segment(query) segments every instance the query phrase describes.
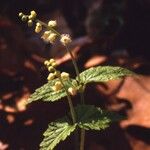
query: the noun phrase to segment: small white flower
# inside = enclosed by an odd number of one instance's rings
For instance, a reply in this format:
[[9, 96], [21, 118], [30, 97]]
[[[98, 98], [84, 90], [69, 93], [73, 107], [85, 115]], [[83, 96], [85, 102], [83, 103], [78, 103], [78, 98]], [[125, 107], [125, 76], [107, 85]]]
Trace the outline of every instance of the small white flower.
[[57, 37], [57, 34], [53, 33], [52, 33], [48, 36], [48, 40], [52, 45], [54, 43]]
[[72, 96], [76, 95], [77, 91], [75, 88], [71, 87], [68, 89], [69, 94], [74, 95]]
[[62, 34], [61, 37], [60, 42], [65, 46], [69, 44], [69, 42], [70, 44], [72, 40], [71, 39], [71, 38], [69, 34]]
[[61, 73], [61, 77], [64, 81], [65, 80], [69, 79], [69, 73], [63, 72]]
[[52, 20], [48, 22], [48, 26], [51, 27], [56, 27], [57, 25], [57, 24], [56, 20]]

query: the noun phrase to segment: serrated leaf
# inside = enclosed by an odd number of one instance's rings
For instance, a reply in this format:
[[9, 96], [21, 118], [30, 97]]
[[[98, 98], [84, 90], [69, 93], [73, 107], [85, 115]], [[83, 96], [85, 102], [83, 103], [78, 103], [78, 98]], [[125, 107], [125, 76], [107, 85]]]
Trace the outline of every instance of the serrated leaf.
[[133, 72], [132, 72], [127, 69], [119, 67], [107, 66], [100, 66], [96, 67], [93, 67], [84, 71], [81, 73], [80, 74], [80, 78], [82, 83], [86, 84], [92, 82], [108, 82], [106, 81], [117, 79], [122, 77], [125, 76], [133, 75]]
[[[66, 96], [67, 95], [63, 87], [62, 89], [58, 91], [54, 91], [52, 88], [58, 79], [53, 79], [55, 80], [50, 81], [41, 87], [35, 90], [35, 91], [30, 97], [28, 100], [28, 103], [30, 103], [34, 101], [40, 100], [45, 101], [52, 101], [50, 102], [56, 101]], [[64, 81], [65, 86], [69, 88], [71, 85], [72, 87], [72, 82], [74, 81], [73, 79], [71, 80]]]
[[76, 124], [73, 125], [69, 124], [64, 118], [64, 120], [53, 122], [49, 124], [48, 128], [45, 132], [44, 134], [44, 138], [40, 145], [41, 149], [40, 147], [40, 150], [53, 150], [56, 145], [62, 141], [64, 141], [76, 128]]
[[121, 118], [118, 118], [118, 115], [115, 116], [114, 113], [107, 112], [107, 113], [103, 111], [99, 108], [95, 107], [91, 105], [78, 105], [75, 110], [76, 110], [77, 118], [78, 122], [78, 126], [81, 128], [85, 129], [86, 130], [92, 129], [93, 130], [99, 130], [104, 129], [108, 127], [109, 127], [111, 122], [116, 120], [117, 118], [119, 119]]

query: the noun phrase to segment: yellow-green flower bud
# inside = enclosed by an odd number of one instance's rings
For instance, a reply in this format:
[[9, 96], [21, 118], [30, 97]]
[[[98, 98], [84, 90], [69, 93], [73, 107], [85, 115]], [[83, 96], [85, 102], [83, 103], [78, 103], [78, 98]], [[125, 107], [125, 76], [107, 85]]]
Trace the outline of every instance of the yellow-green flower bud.
[[56, 67], [58, 66], [56, 62], [52, 62], [54, 63], [51, 63], [51, 66], [55, 68]]
[[51, 66], [49, 68], [48, 66], [48, 71], [51, 72], [55, 72], [55, 68]]
[[42, 27], [41, 23], [37, 22], [36, 25], [35, 32], [37, 33], [41, 32], [42, 28]]
[[71, 41], [71, 38], [69, 34], [62, 34], [61, 37], [60, 42], [65, 46], [67, 46], [70, 42], [71, 44], [72, 39]]
[[19, 14], [20, 19], [21, 18], [22, 18], [24, 14], [21, 12]]
[[48, 26], [51, 27], [56, 27], [57, 25], [57, 24], [56, 20], [52, 20], [48, 22]]
[[61, 73], [59, 72], [61, 71], [55, 71], [54, 74], [57, 78], [59, 78]]
[[61, 78], [64, 80], [68, 80], [69, 78], [69, 73], [63, 72], [61, 74]]
[[28, 18], [29, 20], [33, 20], [33, 16], [31, 15], [29, 15]]
[[35, 31], [37, 33], [41, 32], [42, 28], [42, 26], [36, 26]]
[[27, 21], [27, 16], [23, 15], [21, 19], [23, 22]]
[[48, 38], [51, 33], [51, 31], [45, 31], [41, 38], [45, 41], [48, 42]]
[[47, 60], [45, 60], [44, 63], [44, 65], [47, 65], [45, 66], [49, 65], [49, 61]]
[[57, 91], [61, 90], [63, 86], [60, 81], [57, 81], [53, 87], [52, 87], [54, 91]]
[[74, 96], [75, 94], [76, 96], [77, 90], [75, 88], [71, 87], [68, 89], [69, 94]]
[[48, 81], [50, 81], [54, 79], [55, 77], [56, 76], [52, 73], [50, 73], [47, 78]]
[[32, 20], [28, 20], [28, 26], [31, 27], [33, 25], [33, 21]]
[[49, 60], [50, 64], [55, 63], [57, 62], [53, 59], [51, 59]]
[[58, 81], [54, 84], [57, 86], [62, 86], [61, 82], [59, 81]]
[[42, 27], [42, 24], [38, 22], [36, 24], [37, 27]]
[[37, 15], [35, 11], [33, 10], [30, 12], [33, 19], [35, 19]]
[[54, 43], [57, 37], [57, 34], [53, 33], [52, 33], [48, 36], [48, 40], [52, 45]]

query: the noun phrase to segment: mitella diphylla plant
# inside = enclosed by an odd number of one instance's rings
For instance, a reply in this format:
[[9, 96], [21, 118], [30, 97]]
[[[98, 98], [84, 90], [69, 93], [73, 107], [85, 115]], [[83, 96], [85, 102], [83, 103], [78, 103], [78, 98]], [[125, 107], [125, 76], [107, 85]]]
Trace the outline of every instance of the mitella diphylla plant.
[[[132, 71], [119, 67], [107, 66], [103, 66], [93, 67], [86, 70], [80, 73], [75, 59], [72, 53], [68, 48], [68, 45], [72, 42], [70, 35], [66, 34], [61, 34], [56, 30], [57, 22], [54, 20], [49, 21], [47, 24], [37, 19], [37, 15], [35, 11], [31, 11], [29, 15], [26, 15], [22, 13], [19, 13], [19, 17], [20, 17], [22, 21], [27, 22], [29, 27], [35, 25], [35, 33], [42, 33], [41, 39], [52, 44], [58, 39], [59, 39], [62, 44], [66, 49], [66, 51], [71, 55], [72, 61], [76, 74], [76, 78], [71, 78], [68, 72], [60, 72], [57, 68], [57, 64], [55, 60], [51, 58], [50, 60], [45, 60], [44, 65], [48, 68], [49, 74], [47, 78], [48, 82], [44, 85], [36, 90], [29, 98], [28, 103], [40, 100], [47, 102], [54, 102], [60, 100], [64, 97], [67, 97], [68, 102], [70, 110], [70, 112], [64, 116], [64, 117], [53, 122], [49, 123], [48, 128], [44, 134], [44, 138], [40, 145], [40, 150], [53, 150], [58, 143], [66, 139], [73, 132], [75, 132], [76, 139], [77, 143], [76, 149], [84, 150], [85, 132], [87, 130], [101, 130], [106, 128], [110, 126], [113, 121], [117, 120], [117, 116], [113, 113], [104, 111], [99, 108], [92, 105], [86, 105], [84, 98], [84, 92], [86, 87], [88, 83], [94, 82], [99, 83], [121, 78], [121, 77], [133, 75]], [[74, 106], [72, 102], [72, 96], [77, 95], [75, 94], [80, 94], [81, 98], [80, 104]], [[78, 147], [78, 140], [79, 130], [80, 132], [80, 144]]]

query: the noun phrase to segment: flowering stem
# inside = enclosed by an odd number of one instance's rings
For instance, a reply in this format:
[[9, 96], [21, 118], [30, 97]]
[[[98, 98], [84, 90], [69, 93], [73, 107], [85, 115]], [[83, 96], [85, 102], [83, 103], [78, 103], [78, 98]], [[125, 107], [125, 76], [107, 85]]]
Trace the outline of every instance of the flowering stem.
[[[75, 70], [79, 83], [81, 83], [80, 75], [79, 74], [79, 70], [76, 62], [74, 57], [72, 53], [68, 48], [69, 47], [65, 46], [68, 53], [70, 54], [72, 62], [74, 66]], [[84, 104], [84, 96], [82, 91], [80, 94], [81, 99], [81, 103]]]
[[[67, 89], [62, 80], [60, 76], [59, 79], [64, 88], [66, 93], [67, 93], [67, 97], [70, 109], [70, 111], [73, 123], [74, 125], [76, 122], [76, 116], [75, 111], [73, 106], [72, 101]], [[76, 150], [78, 150], [78, 133], [76, 130], [75, 135], [75, 144]]]
[[[70, 55], [72, 59], [72, 62], [74, 66], [76, 73], [77, 76], [80, 83], [80, 81], [79, 70], [76, 62], [74, 57], [72, 53], [68, 48], [66, 45], [65, 47], [67, 51]], [[53, 28], [49, 26], [45, 23], [37, 19], [36, 22], [38, 22], [42, 25], [48, 29], [52, 31], [56, 34], [58, 35], [56, 36], [60, 36], [62, 35]]]
[[76, 116], [75, 112], [71, 98], [69, 93], [68, 92], [68, 91], [61, 78], [60, 76], [59, 79], [64, 88], [67, 95], [68, 103], [69, 103], [70, 111], [73, 123], [75, 124], [76, 122]]
[[72, 53], [68, 48], [69, 47], [65, 46], [68, 53], [70, 54], [72, 62], [74, 66], [76, 74], [78, 78], [80, 84], [80, 81], [79, 70], [76, 62], [74, 57]]
[[[70, 111], [73, 123], [76, 123], [76, 116], [74, 108], [72, 102], [70, 95], [68, 92], [68, 91], [65, 86], [60, 76], [59, 79], [64, 88], [67, 95], [68, 103], [69, 103]], [[79, 70], [76, 62], [74, 57], [72, 53], [68, 48], [69, 47], [65, 46], [67, 52], [70, 54], [72, 62], [74, 66], [75, 70], [78, 80], [79, 86], [81, 83], [81, 78], [80, 80]], [[38, 22], [42, 25], [49, 30], [53, 31], [56, 35], [60, 37], [62, 35], [53, 28], [49, 26], [45, 23], [37, 19], [36, 22]], [[81, 129], [80, 146], [80, 150], [84, 150], [85, 133], [85, 130], [83, 129]], [[84, 104], [84, 98], [83, 91], [81, 91], [80, 94], [81, 99], [81, 103]]]
[[[76, 62], [74, 57], [72, 53], [68, 48], [66, 45], [66, 49], [67, 51], [70, 55], [72, 59], [72, 62], [74, 66], [76, 73], [76, 74], [78, 78], [79, 84], [81, 84], [81, 78], [80, 80], [79, 70]], [[80, 150], [84, 150], [85, 135], [85, 130], [83, 129], [81, 129], [80, 138]], [[84, 94], [82, 90], [80, 93], [81, 101], [81, 103], [84, 104]]]
[[61, 36], [62, 35], [53, 28], [49, 26], [45, 23], [37, 19], [36, 22], [38, 22], [49, 30], [53, 31], [56, 35], [57, 33], [57, 36]]

